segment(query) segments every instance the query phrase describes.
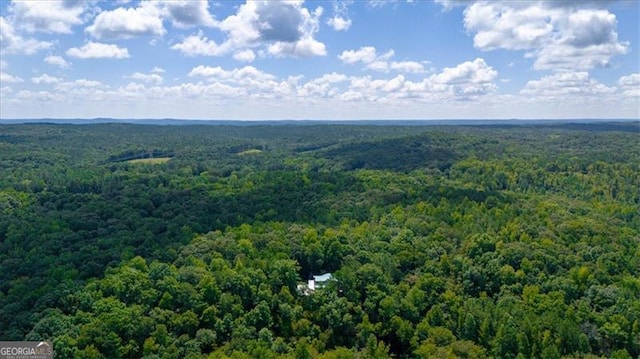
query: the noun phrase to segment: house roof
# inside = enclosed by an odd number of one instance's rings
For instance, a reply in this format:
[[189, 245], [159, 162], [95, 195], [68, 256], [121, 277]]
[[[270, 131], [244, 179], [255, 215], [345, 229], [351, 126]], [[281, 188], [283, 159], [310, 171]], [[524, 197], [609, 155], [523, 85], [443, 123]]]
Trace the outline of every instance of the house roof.
[[325, 282], [331, 280], [333, 277], [334, 276], [330, 273], [324, 273], [326, 274], [317, 275], [313, 275], [314, 280], [317, 282]]

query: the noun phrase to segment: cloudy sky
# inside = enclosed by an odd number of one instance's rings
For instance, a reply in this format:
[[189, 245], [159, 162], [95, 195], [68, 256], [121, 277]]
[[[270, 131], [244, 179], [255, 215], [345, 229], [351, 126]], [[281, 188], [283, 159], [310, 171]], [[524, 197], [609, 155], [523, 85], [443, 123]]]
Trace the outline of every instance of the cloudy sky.
[[640, 118], [640, 0], [599, 1], [579, 0], [546, 1], [398, 0], [309, 1], [129, 0], [55, 0], [1, 1], [0, 8], [0, 118], [98, 118], [294, 119], [597, 118]]

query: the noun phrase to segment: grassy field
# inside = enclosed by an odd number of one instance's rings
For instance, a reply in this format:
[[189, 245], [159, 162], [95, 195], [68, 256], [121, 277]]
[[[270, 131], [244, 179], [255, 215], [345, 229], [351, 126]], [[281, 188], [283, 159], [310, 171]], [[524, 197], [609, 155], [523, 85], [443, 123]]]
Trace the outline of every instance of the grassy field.
[[168, 162], [172, 158], [170, 157], [160, 157], [156, 158], [150, 158], [138, 159], [127, 161], [127, 163], [140, 164], [140, 163], [153, 164], [160, 164]]
[[258, 149], [252, 149], [248, 150], [238, 153], [239, 156], [250, 155], [254, 154], [258, 154], [262, 153], [262, 151]]

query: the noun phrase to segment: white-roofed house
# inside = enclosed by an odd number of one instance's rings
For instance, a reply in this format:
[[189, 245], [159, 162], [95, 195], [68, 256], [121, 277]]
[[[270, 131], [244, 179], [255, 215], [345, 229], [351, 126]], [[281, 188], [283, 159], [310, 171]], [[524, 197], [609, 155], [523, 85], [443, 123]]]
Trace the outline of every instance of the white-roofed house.
[[306, 286], [303, 284], [298, 285], [298, 289], [301, 293], [305, 295], [309, 295], [318, 289], [324, 288], [329, 282], [335, 279], [331, 273], [326, 273], [318, 275], [310, 275]]

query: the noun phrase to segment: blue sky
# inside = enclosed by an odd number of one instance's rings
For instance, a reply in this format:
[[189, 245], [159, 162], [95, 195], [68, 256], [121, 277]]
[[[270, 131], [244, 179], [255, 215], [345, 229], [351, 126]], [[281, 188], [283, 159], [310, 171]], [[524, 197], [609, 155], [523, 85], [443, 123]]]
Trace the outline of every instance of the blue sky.
[[343, 119], [640, 118], [640, 0], [577, 1], [491, 1], [456, 0], [262, 1], [154, 0], [133, 1], [61, 0], [1, 1], [0, 8], [0, 118], [94, 118], [285, 119]]

